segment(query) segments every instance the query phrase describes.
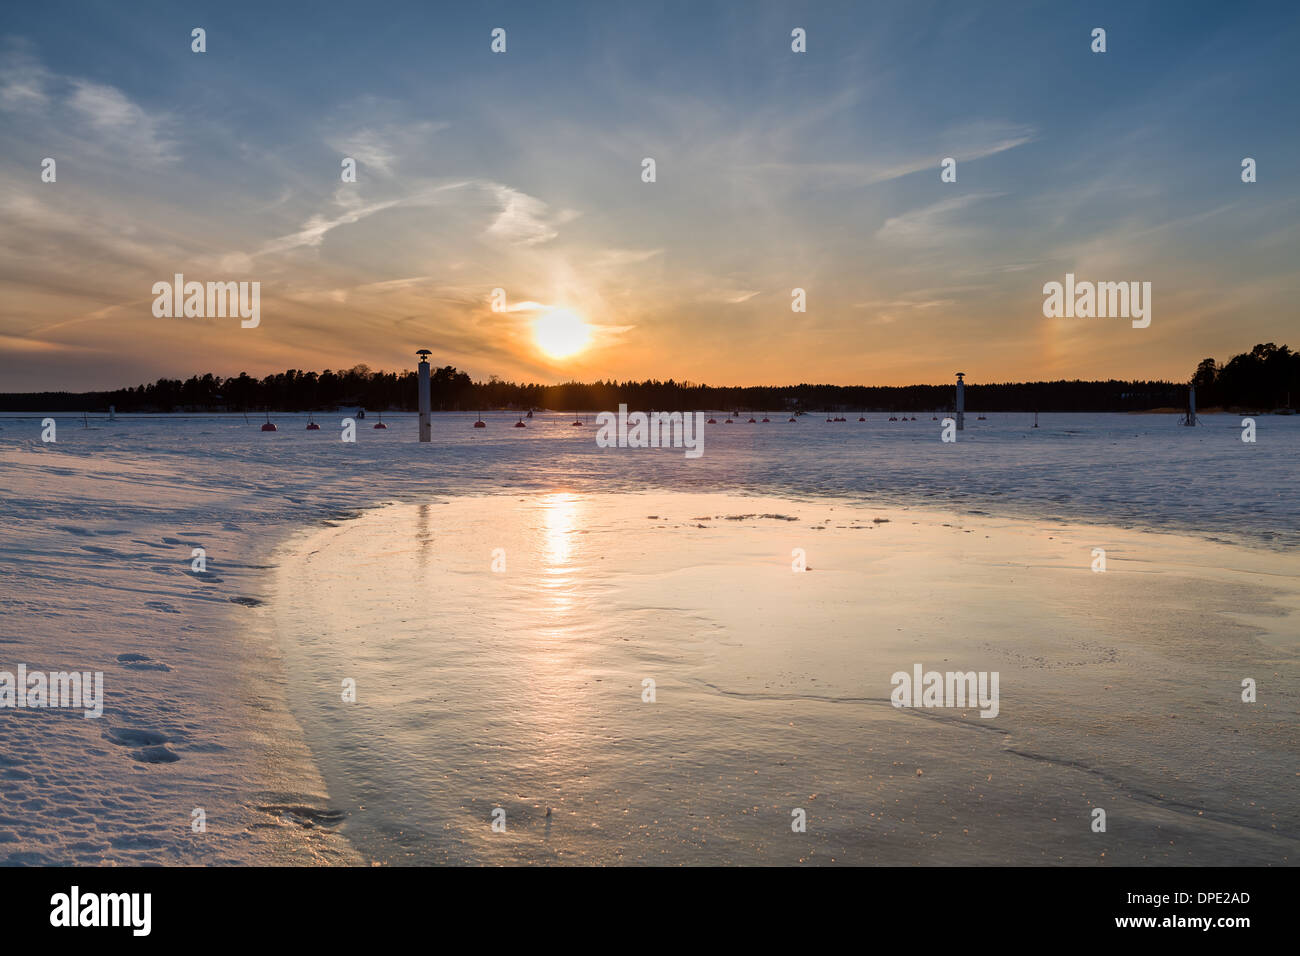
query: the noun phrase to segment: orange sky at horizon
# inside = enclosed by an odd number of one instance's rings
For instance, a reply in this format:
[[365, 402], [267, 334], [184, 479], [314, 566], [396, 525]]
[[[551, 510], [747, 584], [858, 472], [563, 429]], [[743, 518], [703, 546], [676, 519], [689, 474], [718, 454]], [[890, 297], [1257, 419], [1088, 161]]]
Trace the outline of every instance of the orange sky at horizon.
[[[0, 40], [0, 392], [108, 390], [168, 378], [353, 368], [411, 370], [418, 348], [482, 381], [686, 380], [715, 386], [948, 384], [959, 369], [974, 383], [1078, 379], [1187, 381], [1205, 357], [1223, 362], [1263, 341], [1300, 347], [1296, 291], [1297, 199], [1283, 162], [1295, 130], [1279, 122], [1295, 57], [1281, 25], [1266, 45], [1239, 17], [1179, 28], [1250, 41], [1249, 54], [1212, 86], [1178, 38], [1126, 28], [1158, 46], [1156, 60], [1092, 53], [1065, 12], [1032, 24], [1011, 8], [953, 19], [910, 8], [868, 17], [852, 3], [827, 11], [806, 54], [791, 52], [781, 12], [738, 5], [699, 13], [718, 28], [687, 36], [653, 10], [592, 7], [592, 32], [569, 33], [524, 5], [509, 55], [493, 56], [473, 12], [434, 65], [415, 33], [386, 32], [380, 56], [362, 25], [336, 23], [305, 46], [284, 43], [286, 23], [198, 55], [143, 13], [89, 12], [98, 28], [70, 32], [25, 15], [26, 31]], [[1149, 329], [1120, 318], [1045, 318], [1043, 287], [1070, 274], [1088, 281], [1151, 283], [1153, 310]], [[260, 319], [155, 316], [153, 287], [180, 274], [188, 281], [259, 283]], [[577, 325], [538, 337], [536, 323], [567, 311]], [[1260, 156], [1258, 181], [1243, 180], [1243, 155]], [[42, 180], [42, 157], [59, 159], [57, 180]], [[947, 83], [954, 62], [964, 64], [961, 84]]]

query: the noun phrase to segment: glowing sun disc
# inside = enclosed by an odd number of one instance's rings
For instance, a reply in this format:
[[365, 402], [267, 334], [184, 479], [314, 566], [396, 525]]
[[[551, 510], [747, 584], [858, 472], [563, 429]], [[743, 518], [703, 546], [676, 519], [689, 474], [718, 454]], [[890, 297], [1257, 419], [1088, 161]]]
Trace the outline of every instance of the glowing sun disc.
[[537, 345], [547, 356], [557, 359], [572, 356], [587, 347], [591, 338], [591, 327], [575, 314], [566, 310], [553, 310], [539, 317], [535, 322], [533, 327], [534, 339]]

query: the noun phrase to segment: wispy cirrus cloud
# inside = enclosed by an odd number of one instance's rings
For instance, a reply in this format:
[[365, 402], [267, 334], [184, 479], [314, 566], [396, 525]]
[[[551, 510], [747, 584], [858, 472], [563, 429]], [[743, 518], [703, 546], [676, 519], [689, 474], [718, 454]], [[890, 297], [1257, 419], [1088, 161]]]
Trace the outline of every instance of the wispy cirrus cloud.
[[727, 304], [738, 304], [746, 302], [760, 294], [760, 290], [752, 290], [716, 289], [708, 293], [702, 298], [706, 301], [712, 301]]
[[0, 108], [9, 111], [25, 111], [45, 108], [51, 99], [50, 86], [55, 77], [33, 53], [30, 44], [11, 37], [0, 50]]
[[495, 192], [497, 200], [501, 206], [500, 212], [485, 232], [488, 237], [507, 243], [528, 246], [549, 242], [559, 235], [556, 226], [576, 218], [577, 213], [570, 210], [553, 213], [546, 202], [511, 187], [500, 184], [491, 184], [487, 187]]
[[173, 120], [169, 112], [146, 109], [116, 86], [50, 71], [35, 54], [30, 44], [10, 38], [0, 50], [0, 109], [25, 137], [46, 144], [47, 151], [91, 155], [100, 161], [118, 161], [125, 159], [138, 164], [157, 165], [177, 160], [177, 140], [168, 132]]
[[436, 135], [450, 127], [450, 122], [441, 120], [412, 120], [403, 116], [398, 106], [367, 97], [340, 110], [323, 134], [323, 139], [342, 156], [347, 156], [357, 160], [359, 178], [375, 173], [385, 178], [395, 176], [401, 166], [422, 160], [431, 151]]
[[414, 200], [398, 198], [370, 203], [354, 201], [346, 187], [342, 187], [334, 200], [336, 205], [344, 207], [344, 211], [334, 215], [314, 214], [297, 231], [268, 241], [257, 251], [257, 255], [280, 254], [304, 247], [319, 247], [331, 231], [343, 226], [354, 224], [374, 214], [402, 205], [411, 205]]
[[471, 193], [486, 193], [499, 208], [484, 230], [485, 237], [504, 244], [530, 246], [547, 242], [559, 236], [557, 226], [576, 217], [576, 213], [567, 211], [555, 214], [545, 201], [500, 183], [474, 180], [461, 180], [422, 188], [387, 199], [368, 201], [361, 198], [356, 185], [342, 184], [332, 196], [333, 212], [312, 214], [297, 231], [266, 241], [257, 251], [257, 255], [279, 254], [305, 247], [319, 247], [331, 232], [389, 210], [424, 207], [461, 202], [472, 210], [482, 205]]
[[965, 240], [974, 230], [962, 220], [960, 214], [976, 203], [1002, 195], [997, 192], [965, 194], [936, 202], [887, 219], [876, 233], [876, 238], [887, 242], [913, 246], [935, 246]]
[[170, 120], [166, 115], [149, 113], [115, 87], [83, 80], [73, 80], [71, 93], [66, 102], [71, 111], [82, 119], [107, 142], [121, 146], [137, 157], [156, 162], [170, 161], [176, 158], [175, 143], [163, 130]]
[[927, 136], [924, 147], [917, 143], [906, 157], [890, 156], [839, 161], [809, 160], [789, 158], [739, 166], [744, 173], [798, 175], [803, 183], [817, 188], [867, 186], [890, 182], [924, 171], [933, 171], [937, 177], [941, 159], [951, 157], [960, 163], [981, 160], [1013, 149], [1031, 142], [1038, 136], [1033, 126], [989, 120], [967, 122], [937, 136]]

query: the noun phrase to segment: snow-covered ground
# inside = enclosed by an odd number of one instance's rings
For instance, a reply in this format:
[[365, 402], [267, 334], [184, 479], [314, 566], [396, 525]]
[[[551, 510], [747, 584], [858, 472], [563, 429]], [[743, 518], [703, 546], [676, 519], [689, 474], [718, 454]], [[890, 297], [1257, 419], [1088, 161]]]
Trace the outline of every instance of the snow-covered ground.
[[[362, 420], [355, 445], [339, 441], [338, 421], [320, 418], [321, 431], [305, 431], [306, 416], [273, 415], [281, 430], [265, 434], [242, 416], [120, 416], [117, 422], [58, 415], [57, 442], [41, 442], [41, 415], [0, 415], [0, 669], [104, 671], [105, 717], [86, 721], [78, 711], [0, 709], [0, 862], [123, 862], [346, 861], [360, 858], [338, 829], [342, 770], [321, 745], [317, 710], [307, 704], [292, 661], [304, 636], [280, 615], [292, 604], [283, 575], [304, 532], [350, 526], [361, 511], [391, 500], [419, 505], [461, 496], [696, 492], [757, 495], [809, 504], [824, 495], [888, 507], [900, 523], [909, 512], [950, 512], [967, 522], [1023, 517], [1042, 530], [1072, 522], [1230, 542], [1250, 578], [1217, 583], [1211, 620], [1227, 621], [1223, 594], [1238, 593], [1247, 612], [1289, 622], [1287, 601], [1267, 597], [1270, 579], [1285, 594], [1296, 584], [1288, 552], [1300, 538], [1294, 471], [1300, 456], [1300, 419], [1260, 416], [1257, 443], [1242, 443], [1240, 418], [1212, 415], [1197, 429], [1180, 428], [1174, 416], [1041, 415], [1038, 430], [1027, 415], [972, 416], [956, 445], [940, 443], [938, 421], [887, 422], [882, 414], [831, 424], [820, 417], [708, 426], [703, 457], [692, 460], [673, 450], [597, 449], [591, 415], [580, 429], [565, 415], [542, 415], [516, 430], [512, 418], [489, 414], [489, 428], [471, 429], [472, 415], [435, 415], [433, 444], [416, 443], [414, 415], [386, 415], [387, 431]], [[1220, 793], [1185, 761], [1177, 766], [1220, 825], [1246, 827], [1249, 859], [1262, 860], [1276, 849], [1228, 804], [1242, 794]], [[1295, 719], [1294, 627], [1291, 642], [1272, 640], [1282, 696], [1260, 703]], [[649, 640], [656, 606], [678, 607], [648, 592], [640, 596]], [[1293, 805], [1271, 808], [1294, 840]], [[297, 619], [337, 638], [330, 617], [304, 618]], [[1017, 609], [994, 602], [987, 620], [1013, 619]], [[1254, 619], [1234, 639], [1256, 641], [1263, 627]], [[191, 572], [194, 548], [206, 551], [207, 572]], [[193, 832], [194, 810], [202, 808], [207, 831]], [[1266, 737], [1280, 733], [1286, 722], [1255, 729]], [[1159, 607], [1176, 605], [1176, 594], [1165, 589]], [[668, 641], [654, 653], [671, 656], [679, 651]], [[1035, 656], [1021, 635], [1015, 653]], [[1209, 653], [1203, 640], [1182, 654]], [[376, 773], [392, 754], [378, 751]], [[788, 641], [818, 639], [790, 631]], [[1142, 793], [1160, 790], [1144, 777]], [[1139, 786], [1121, 773], [1118, 786]]]

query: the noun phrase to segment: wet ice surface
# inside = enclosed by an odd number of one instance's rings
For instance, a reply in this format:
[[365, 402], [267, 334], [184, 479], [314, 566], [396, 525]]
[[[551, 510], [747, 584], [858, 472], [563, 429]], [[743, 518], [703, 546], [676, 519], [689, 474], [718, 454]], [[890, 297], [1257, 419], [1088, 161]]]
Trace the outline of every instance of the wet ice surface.
[[[690, 494], [557, 493], [445, 499], [386, 507], [294, 541], [281, 554], [276, 577], [276, 628], [286, 642], [295, 707], [336, 801], [353, 808], [344, 830], [365, 855], [390, 863], [559, 861], [577, 863], [1289, 863], [1300, 832], [1295, 794], [1297, 681], [1294, 633], [1285, 617], [1297, 608], [1297, 561], [1166, 536], [995, 521], [844, 503]], [[891, 674], [924, 669], [1000, 672], [1000, 714], [989, 720], [977, 708], [898, 710], [890, 704]], [[1239, 679], [1253, 674], [1267, 687], [1267, 704], [1242, 704]], [[1091, 572], [1091, 548], [1108, 547], [1108, 572]], [[1095, 806], [1109, 814], [1106, 834], [1089, 829]], [[803, 548], [811, 571], [791, 571], [794, 548]], [[807, 814], [807, 833], [790, 829], [796, 808]], [[505, 810], [505, 833], [490, 828], [496, 808]], [[355, 681], [356, 702], [342, 700], [343, 681]]]
[[[961, 860], [952, 827], [978, 834], [991, 799], [1030, 834], [1020, 843], [986, 833], [981, 859], [1036, 848], [1044, 861], [1094, 852], [1039, 822], [1077, 810], [1082, 779], [1136, 805], [1122, 818], [1197, 829], [1196, 854], [1168, 858], [1192, 862], [1277, 861], [1295, 832], [1292, 805], [1274, 793], [1277, 735], [1294, 727], [1294, 627], [1271, 635], [1287, 602], [1268, 596], [1295, 580], [1286, 556], [1299, 527], [1293, 485], [1300, 421], [1261, 416], [1257, 445], [1241, 444], [1237, 418], [1211, 416], [1203, 429], [1179, 429], [1173, 416], [1064, 416], [971, 418], [958, 446], [940, 444], [937, 422], [823, 421], [708, 426], [704, 457], [693, 462], [672, 451], [603, 450], [567, 416], [539, 416], [524, 430], [490, 414], [488, 429], [470, 429], [473, 416], [435, 416], [433, 445], [416, 444], [414, 416], [387, 415], [387, 432], [360, 421], [356, 446], [339, 442], [333, 421], [306, 433], [306, 416], [276, 416], [281, 431], [264, 435], [241, 415], [59, 420], [58, 443], [40, 443], [40, 416], [1, 416], [0, 429], [0, 666], [105, 671], [105, 718], [55, 711], [0, 711], [0, 863], [338, 861], [352, 858], [331, 836], [340, 827], [383, 859], [748, 859]], [[810, 630], [795, 599], [766, 602], [763, 620], [699, 629], [768, 594], [730, 600], [687, 560], [661, 582], [624, 569], [601, 592], [575, 591], [572, 619], [548, 637], [528, 630], [527, 602], [565, 596], [553, 577], [489, 576], [481, 537], [442, 529], [475, 569], [451, 576], [456, 588], [505, 587], [514, 605], [471, 604], [442, 612], [469, 615], [466, 647], [430, 639], [422, 601], [418, 636], [391, 622], [376, 635], [408, 646], [377, 647], [375, 661], [337, 656], [317, 662], [334, 685], [339, 667], [360, 669], [363, 703], [376, 701], [372, 677], [397, 659], [433, 700], [473, 717], [475, 701], [450, 696], [438, 673], [491, 674], [497, 736], [468, 734], [437, 757], [449, 778], [438, 805], [396, 786], [413, 811], [369, 797], [375, 780], [427, 781], [423, 706], [392, 712], [372, 736], [337, 735], [354, 753], [345, 766], [321, 744], [323, 715], [281, 661], [283, 638], [309, 624], [331, 643], [334, 623], [309, 616], [277, 627], [293, 592], [271, 566], [274, 547], [303, 526], [341, 531], [378, 518], [380, 501], [431, 504], [446, 496], [511, 491], [538, 506], [552, 493], [658, 492], [668, 489], [779, 496], [736, 513], [792, 513], [832, 494], [881, 504], [901, 529], [910, 509], [952, 508], [957, 522], [1020, 514], [1052, 529], [1065, 519], [1193, 534], [1200, 540], [1151, 561], [1159, 536], [1145, 535], [1129, 560], [1158, 576], [1209, 537], [1249, 544], [1227, 563], [1259, 565], [1207, 589], [1205, 571], [1157, 603], [1131, 595], [1114, 641], [1060, 630], [1063, 619], [1093, 628], [1092, 574], [1059, 593], [1049, 628], [1006, 637], [999, 625], [1014, 619], [1004, 585], [974, 588], [954, 607], [947, 576], [914, 603], [930, 616], [894, 624], [915, 639], [974, 626], [991, 666], [1087, 676], [1059, 690], [1070, 705], [1057, 712], [1022, 688], [1019, 707], [988, 723], [1015, 728], [1016, 736], [951, 727], [871, 701], [818, 700], [822, 683], [853, 699], [893, 664], [859, 641], [802, 668], [788, 667], [789, 648], [831, 648], [869, 633], [858, 617], [881, 614], [880, 589], [865, 584], [814, 602], [826, 619]], [[1126, 722], [1146, 736], [1093, 751], [1118, 729], [1102, 677], [1117, 665], [1130, 675], [1184, 669], [1186, 699], [1125, 691]], [[679, 537], [644, 548], [646, 566], [685, 561], [717, 527], [748, 528], [745, 521], [694, 521], [665, 506]], [[571, 823], [548, 843], [526, 839], [596, 800], [635, 821], [625, 835], [604, 820], [605, 838], [577, 841]], [[1248, 728], [1222, 714], [1222, 695], [1256, 670], [1274, 682]], [[656, 710], [625, 713], [625, 674], [658, 663], [667, 668]], [[771, 816], [812, 801], [805, 843], [769, 844]], [[727, 537], [722, 551], [741, 569], [789, 566], [789, 559]], [[889, 804], [914, 824], [876, 820], [894, 842], [863, 844], [862, 827]], [[404, 585], [402, 557], [372, 554], [353, 573], [386, 567], [384, 586]], [[487, 804], [507, 807], [509, 841], [482, 842]], [[501, 661], [533, 662], [558, 690], [548, 699]], [[592, 718], [580, 731], [558, 731], [547, 699]], [[987, 788], [1033, 766], [1022, 803]], [[589, 766], [529, 745], [548, 726], [556, 748], [591, 754]], [[591, 786], [557, 793], [555, 769], [578, 767]], [[707, 822], [763, 814], [762, 834]], [[596, 598], [613, 600], [620, 632], [611, 637]], [[193, 807], [208, 808], [209, 832], [198, 838], [189, 827]], [[612, 556], [633, 545], [618, 534], [631, 519], [604, 533]], [[436, 579], [420, 597], [452, 602], [447, 580]], [[285, 701], [292, 698], [314, 747], [309, 754]], [[192, 547], [207, 549], [208, 573], [190, 571]], [[846, 544], [845, 567], [868, 562], [859, 545]], [[1249, 767], [1239, 764], [1234, 737], [1251, 739]], [[1004, 541], [996, 561], [1016, 566], [1019, 549]], [[799, 523], [756, 519], [757, 525], [816, 527], [808, 514]], [[1213, 850], [1209, 827], [1236, 828]], [[487, 787], [463, 787], [476, 762]], [[592, 747], [591, 728], [604, 728], [609, 746]], [[574, 664], [572, 674], [546, 669], [552, 658]], [[907, 767], [919, 754], [937, 758], [936, 766]], [[838, 534], [874, 536], [887, 524]], [[926, 852], [944, 826], [944, 851]], [[717, 731], [743, 724], [744, 738]]]

